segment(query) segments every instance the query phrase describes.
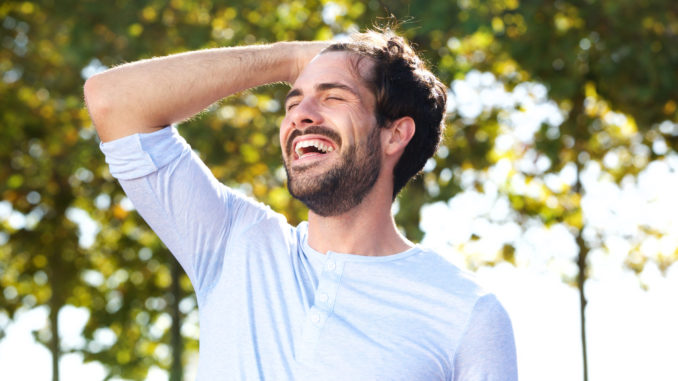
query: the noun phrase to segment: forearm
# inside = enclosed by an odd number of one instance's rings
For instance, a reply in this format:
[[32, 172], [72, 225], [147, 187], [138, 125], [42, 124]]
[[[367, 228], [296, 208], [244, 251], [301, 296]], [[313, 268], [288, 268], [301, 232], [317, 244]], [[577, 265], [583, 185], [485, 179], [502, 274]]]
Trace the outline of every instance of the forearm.
[[213, 103], [236, 92], [269, 83], [294, 80], [305, 63], [323, 47], [323, 43], [283, 42], [267, 45], [202, 50], [146, 60], [120, 66], [91, 77], [85, 84], [85, 97], [91, 116], [102, 141], [108, 141], [139, 132], [151, 132], [162, 127], [191, 117]]

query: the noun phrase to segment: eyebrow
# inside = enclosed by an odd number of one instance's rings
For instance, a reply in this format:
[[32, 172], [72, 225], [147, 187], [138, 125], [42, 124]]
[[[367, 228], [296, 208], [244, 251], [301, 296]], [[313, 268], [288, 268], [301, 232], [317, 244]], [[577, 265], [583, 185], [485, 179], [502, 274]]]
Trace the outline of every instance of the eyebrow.
[[356, 96], [358, 96], [357, 92], [352, 88], [346, 85], [339, 83], [321, 83], [315, 86], [317, 91], [324, 91], [334, 89], [338, 89], [347, 91], [351, 93]]
[[[332, 82], [330, 83], [322, 83], [315, 85], [316, 91], [325, 91], [333, 89], [338, 89], [347, 91], [354, 95], [354, 96], [359, 97], [358, 93], [352, 88], [346, 85], [340, 83]], [[290, 98], [303, 95], [301, 89], [296, 88], [289, 91], [285, 99], [285, 105]]]
[[288, 92], [288, 93], [286, 96], [285, 101], [284, 103], [286, 104], [290, 98], [297, 96], [299, 96], [303, 94], [301, 90], [297, 88], [295, 88]]

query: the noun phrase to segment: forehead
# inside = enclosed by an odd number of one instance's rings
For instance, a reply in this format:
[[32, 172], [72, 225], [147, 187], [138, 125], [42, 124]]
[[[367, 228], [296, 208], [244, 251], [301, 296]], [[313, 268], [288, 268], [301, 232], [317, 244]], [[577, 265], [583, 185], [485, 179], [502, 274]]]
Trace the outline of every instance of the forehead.
[[293, 88], [301, 88], [323, 82], [335, 82], [344, 83], [355, 86], [365, 87], [365, 80], [368, 76], [372, 65], [369, 59], [360, 59], [355, 53], [343, 52], [329, 52], [320, 54], [313, 59], [304, 69], [293, 85]]

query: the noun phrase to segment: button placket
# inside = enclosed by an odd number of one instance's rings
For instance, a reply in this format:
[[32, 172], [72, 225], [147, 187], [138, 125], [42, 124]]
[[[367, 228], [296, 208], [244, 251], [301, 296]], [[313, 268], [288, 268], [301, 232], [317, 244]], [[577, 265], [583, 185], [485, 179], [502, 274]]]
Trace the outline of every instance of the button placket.
[[312, 307], [309, 313], [309, 320], [314, 326], [319, 327], [327, 320], [327, 315], [326, 311], [323, 311], [315, 306], [313, 307]]
[[302, 336], [302, 343], [298, 353], [300, 361], [312, 361], [315, 347], [327, 320], [333, 312], [337, 292], [343, 270], [343, 261], [337, 261], [330, 252], [320, 275], [314, 302], [308, 313]]
[[319, 294], [318, 298], [319, 302], [326, 305], [329, 299], [329, 297], [327, 293], [323, 292]]
[[334, 307], [337, 291], [339, 287], [342, 273], [343, 274], [344, 262], [337, 259], [329, 252], [327, 261], [316, 292], [315, 305], [331, 314]]

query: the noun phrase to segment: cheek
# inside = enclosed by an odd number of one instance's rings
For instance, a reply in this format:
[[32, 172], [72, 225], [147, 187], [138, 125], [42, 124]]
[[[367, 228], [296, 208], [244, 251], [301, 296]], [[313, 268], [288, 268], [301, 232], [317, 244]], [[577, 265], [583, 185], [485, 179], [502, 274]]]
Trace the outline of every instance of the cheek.
[[291, 131], [289, 122], [288, 121], [288, 117], [285, 117], [281, 123], [279, 131], [279, 139], [281, 147], [284, 152], [285, 148], [285, 145], [290, 132]]
[[377, 129], [376, 119], [373, 115], [365, 113], [360, 113], [362, 114], [353, 115], [350, 120], [353, 127], [353, 134], [355, 135], [355, 139], [366, 139], [375, 127]]

